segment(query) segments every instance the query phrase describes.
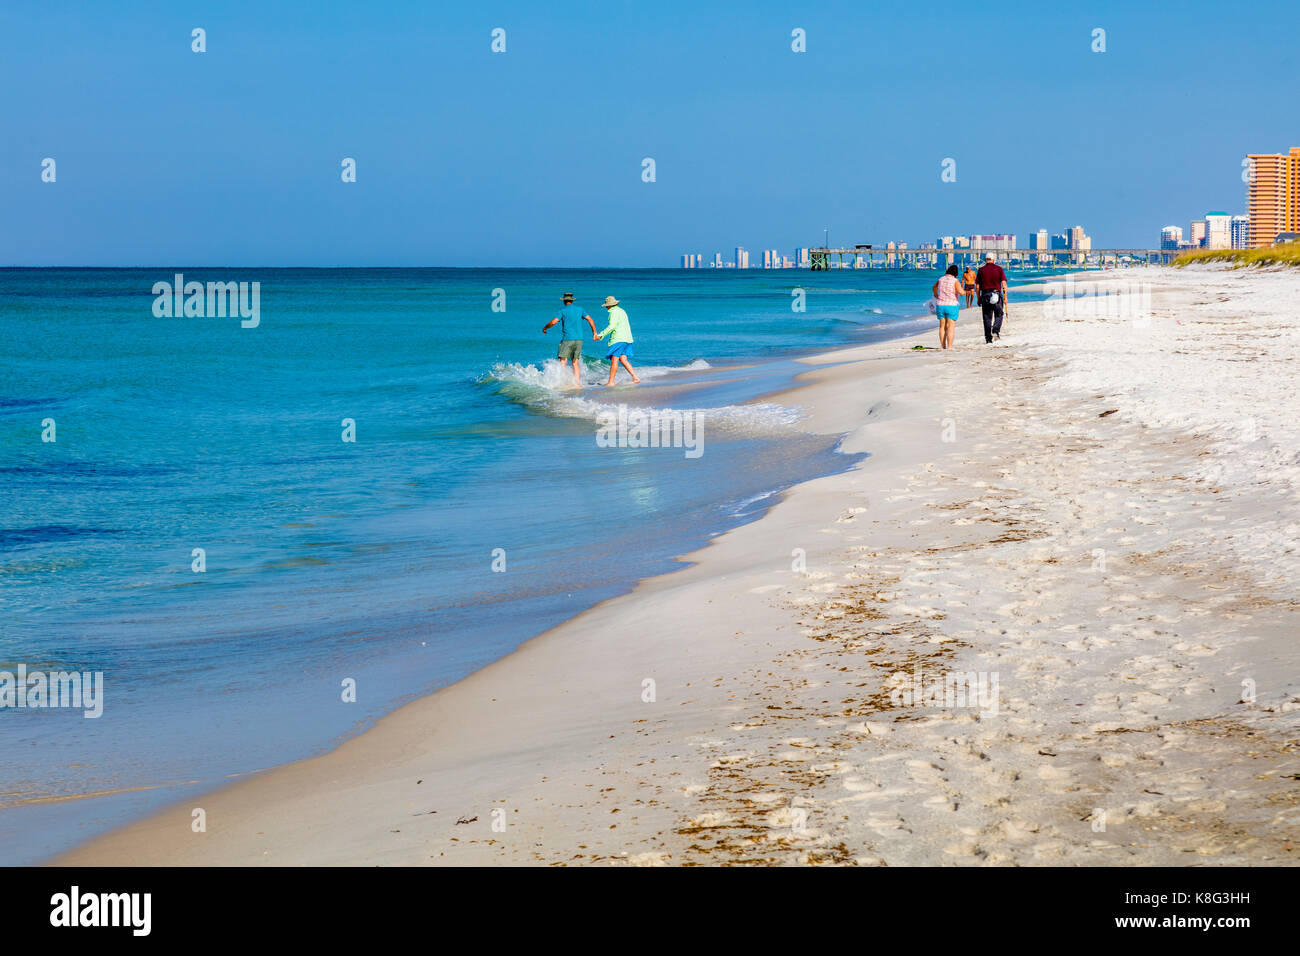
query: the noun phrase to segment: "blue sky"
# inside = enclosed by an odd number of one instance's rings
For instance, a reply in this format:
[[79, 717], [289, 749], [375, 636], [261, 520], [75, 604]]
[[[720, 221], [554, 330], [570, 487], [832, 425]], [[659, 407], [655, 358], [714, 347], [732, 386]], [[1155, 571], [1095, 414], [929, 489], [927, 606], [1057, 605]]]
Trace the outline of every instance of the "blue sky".
[[[1154, 246], [1160, 228], [1217, 209], [1244, 212], [1243, 155], [1300, 145], [1300, 98], [1292, 94], [1297, 65], [1294, 6], [1282, 3], [896, 4], [656, 3], [41, 3], [7, 0], [0, 11], [0, 265], [676, 265], [680, 253], [818, 245], [827, 226], [833, 243], [927, 240], [946, 233], [1059, 231], [1082, 223], [1098, 246]], [[340, 182], [342, 158], [357, 159], [357, 183]], [[190, 52], [193, 27], [207, 29], [207, 53]], [[43, 158], [57, 160], [57, 182], [40, 182]], [[791, 52], [791, 30], [806, 30], [807, 53]], [[506, 53], [490, 52], [494, 27], [506, 29]], [[1106, 29], [1106, 53], [1092, 53], [1092, 30]], [[655, 158], [656, 182], [642, 182], [642, 158]], [[941, 182], [943, 159], [956, 159], [956, 182]]]

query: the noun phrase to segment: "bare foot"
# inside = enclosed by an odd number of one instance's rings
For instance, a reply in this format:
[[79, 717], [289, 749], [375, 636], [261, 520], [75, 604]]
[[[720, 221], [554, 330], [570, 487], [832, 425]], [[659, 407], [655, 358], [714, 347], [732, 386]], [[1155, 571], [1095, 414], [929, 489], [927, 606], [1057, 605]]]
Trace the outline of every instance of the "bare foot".
[[640, 384], [641, 380], [639, 378], [633, 377], [632, 381], [634, 385], [635, 384]]

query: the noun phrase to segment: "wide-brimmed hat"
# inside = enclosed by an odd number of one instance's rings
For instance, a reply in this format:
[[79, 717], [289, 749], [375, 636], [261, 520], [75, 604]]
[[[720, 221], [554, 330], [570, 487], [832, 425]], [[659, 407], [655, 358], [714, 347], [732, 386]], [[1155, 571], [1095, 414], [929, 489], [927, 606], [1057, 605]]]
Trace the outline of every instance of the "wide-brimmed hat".
[[604, 307], [609, 308], [619, 305], [619, 300], [612, 296], [607, 296], [603, 304]]
[[986, 253], [984, 257], [985, 261], [995, 261], [996, 257], [993, 252], [988, 252], [990, 253]]
[[563, 301], [574, 301], [574, 294], [570, 292], [566, 292], [563, 296]]

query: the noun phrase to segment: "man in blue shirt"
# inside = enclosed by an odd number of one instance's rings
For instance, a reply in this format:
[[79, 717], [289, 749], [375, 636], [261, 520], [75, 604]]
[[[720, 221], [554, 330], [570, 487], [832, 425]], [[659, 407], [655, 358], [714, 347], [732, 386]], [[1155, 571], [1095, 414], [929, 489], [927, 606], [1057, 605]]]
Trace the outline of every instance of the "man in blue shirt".
[[585, 333], [580, 328], [582, 320], [587, 322], [594, 340], [596, 333], [595, 326], [591, 316], [574, 304], [574, 297], [572, 293], [565, 293], [563, 299], [564, 305], [558, 317], [553, 318], [541, 330], [545, 333], [558, 322], [561, 328], [561, 338], [557, 358], [567, 366], [571, 361], [576, 388], [582, 389], [581, 372], [582, 344]]

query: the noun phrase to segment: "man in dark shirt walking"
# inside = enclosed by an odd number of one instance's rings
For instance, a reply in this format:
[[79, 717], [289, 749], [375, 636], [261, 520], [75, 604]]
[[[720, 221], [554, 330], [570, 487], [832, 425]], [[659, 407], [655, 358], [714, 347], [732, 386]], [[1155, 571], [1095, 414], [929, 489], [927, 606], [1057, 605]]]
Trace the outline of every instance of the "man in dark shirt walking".
[[986, 343], [991, 343], [1000, 337], [1000, 331], [1004, 318], [1007, 286], [1005, 271], [996, 264], [994, 253], [986, 253], [985, 263], [977, 272], [976, 281], [982, 313]]

